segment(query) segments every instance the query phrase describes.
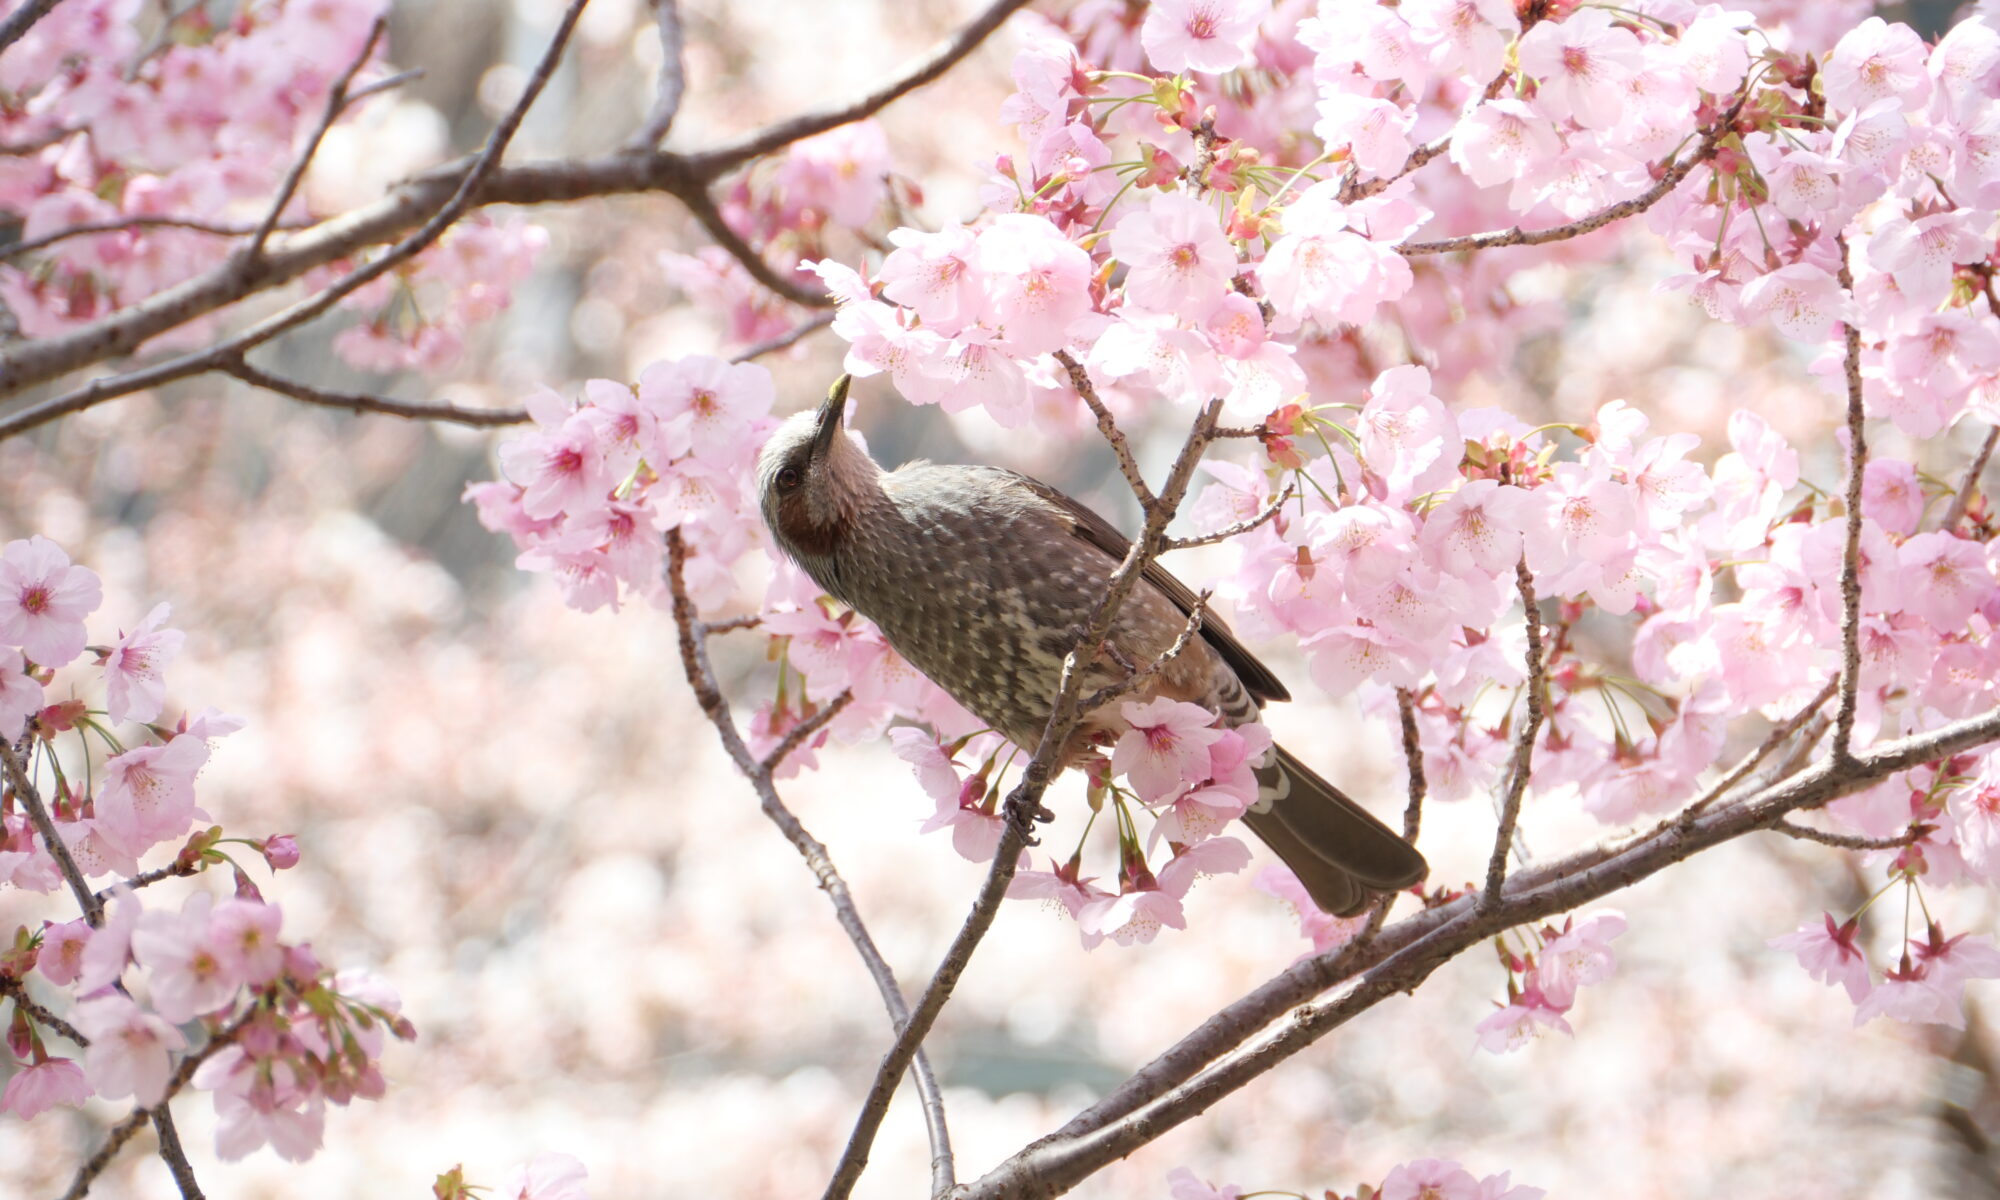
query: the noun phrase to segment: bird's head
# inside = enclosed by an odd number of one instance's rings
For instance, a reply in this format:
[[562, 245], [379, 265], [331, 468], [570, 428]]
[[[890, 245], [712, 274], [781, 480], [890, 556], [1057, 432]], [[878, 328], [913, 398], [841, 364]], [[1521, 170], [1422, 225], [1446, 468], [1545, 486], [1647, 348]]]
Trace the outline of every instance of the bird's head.
[[880, 470], [863, 448], [842, 428], [851, 377], [842, 374], [817, 409], [794, 414], [779, 426], [762, 450], [758, 465], [759, 499], [764, 518], [778, 543], [795, 560], [807, 566], [832, 554], [869, 498], [881, 496]]

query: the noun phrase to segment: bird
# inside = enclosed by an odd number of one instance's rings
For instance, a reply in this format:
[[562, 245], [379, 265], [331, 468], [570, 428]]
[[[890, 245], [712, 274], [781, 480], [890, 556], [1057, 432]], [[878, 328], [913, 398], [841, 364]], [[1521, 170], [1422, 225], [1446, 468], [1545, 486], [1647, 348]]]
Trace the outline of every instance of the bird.
[[[1130, 544], [1106, 518], [1050, 485], [1003, 467], [916, 462], [886, 472], [844, 427], [851, 378], [843, 374], [819, 406], [791, 415], [775, 429], [758, 457], [757, 484], [761, 512], [778, 547], [830, 596], [874, 622], [892, 648], [971, 712], [1018, 746], [1037, 747], [1059, 688], [1062, 665]], [[1296, 875], [1315, 904], [1332, 915], [1353, 916], [1377, 895], [1410, 887], [1427, 874], [1427, 863], [1414, 847], [1286, 750], [1278, 746], [1256, 773], [1260, 794], [1242, 820]], [[1264, 703], [1291, 699], [1285, 687], [1214, 615], [1202, 613], [1198, 638], [1140, 682], [1132, 698], [1143, 701], [1165, 696], [1210, 708], [1231, 728], [1256, 721]], [[1198, 603], [1195, 593], [1156, 562], [1149, 562], [1084, 675], [1085, 693], [1126, 678], [1133, 665], [1156, 662], [1179, 640]], [[1090, 712], [1063, 749], [1058, 767], [1071, 766], [1130, 727], [1116, 703]]]

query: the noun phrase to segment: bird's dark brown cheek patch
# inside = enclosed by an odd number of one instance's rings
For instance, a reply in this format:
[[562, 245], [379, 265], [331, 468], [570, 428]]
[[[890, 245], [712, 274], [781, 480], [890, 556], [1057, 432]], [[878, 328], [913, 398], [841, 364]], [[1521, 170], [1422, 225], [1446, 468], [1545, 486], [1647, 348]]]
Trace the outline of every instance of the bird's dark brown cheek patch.
[[814, 556], [824, 556], [831, 553], [839, 539], [838, 529], [830, 525], [821, 525], [813, 521], [808, 513], [804, 494], [799, 491], [780, 498], [778, 508], [778, 521], [785, 538], [803, 554]]

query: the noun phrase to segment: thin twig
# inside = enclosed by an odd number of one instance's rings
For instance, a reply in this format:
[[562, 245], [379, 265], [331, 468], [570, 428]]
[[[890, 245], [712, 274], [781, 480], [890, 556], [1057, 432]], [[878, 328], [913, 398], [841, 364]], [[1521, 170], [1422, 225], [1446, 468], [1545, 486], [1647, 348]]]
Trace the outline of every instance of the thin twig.
[[1403, 839], [1414, 846], [1420, 833], [1422, 808], [1427, 788], [1415, 699], [1409, 688], [1396, 688], [1402, 743], [1408, 780], [1408, 797], [1404, 819]]
[[[1831, 754], [1835, 762], [1846, 762], [1852, 756], [1852, 737], [1857, 707], [1861, 658], [1858, 639], [1861, 620], [1860, 572], [1863, 486], [1867, 457], [1861, 365], [1861, 336], [1856, 317], [1842, 323], [1847, 397], [1846, 425], [1849, 436], [1849, 469], [1845, 499], [1847, 508], [1841, 570], [1842, 623], [1842, 664]], [[1836, 238], [1842, 255], [1838, 278], [1851, 307], [1854, 303], [1852, 273], [1848, 261], [1848, 247], [1844, 234]]]
[[1208, 534], [1185, 538], [1167, 538], [1162, 548], [1162, 553], [1220, 543], [1254, 529], [1272, 520], [1294, 494], [1295, 485], [1288, 483], [1285, 489], [1271, 500], [1257, 515]]
[[117, 892], [137, 890], [169, 878], [186, 877], [201, 873], [208, 866], [205, 860], [195, 857], [185, 861], [177, 858], [173, 863], [146, 871], [95, 892], [100, 904], [108, 904]]
[[26, 768], [26, 764], [14, 746], [0, 739], [0, 764], [37, 833], [42, 837], [47, 849], [56, 862], [90, 927], [94, 929], [102, 924], [104, 913], [103, 906], [87, 882], [67, 844], [56, 827]]
[[[1198, 594], [1177, 637], [1162, 654], [1136, 669], [1129, 668], [1126, 675], [1101, 688], [1080, 703], [1079, 713], [1087, 714], [1132, 691], [1153, 677], [1182, 654], [1204, 625], [1211, 591], [1205, 590]], [[1106, 650], [1115, 649], [1112, 643], [1106, 643]]]
[[1154, 496], [1146, 483], [1125, 437], [1099, 396], [1084, 366], [1065, 349], [1058, 349], [1052, 355], [1065, 370], [1073, 388], [1093, 414], [1101, 434], [1112, 448], [1121, 471], [1142, 508], [1149, 508], [1154, 502]]
[[[2000, 739], [2000, 709], [1929, 732], [1871, 748], [1844, 765], [1823, 760], [1806, 773], [1768, 788], [1746, 804], [1711, 810], [1686, 827], [1672, 822], [1608, 856], [1598, 848], [1518, 874], [1507, 881], [1505, 901], [1488, 912], [1471, 896], [1411, 915], [1389, 927], [1344, 970], [1314, 970], [1315, 959], [1299, 964], [1244, 996], [1120, 1086], [1125, 1113], [1102, 1123], [1078, 1121], [1022, 1150], [961, 1191], [957, 1200], [998, 1200], [1002, 1197], [1061, 1195], [1099, 1169], [1169, 1131], [1381, 1001], [1417, 987], [1439, 966], [1500, 931], [1578, 908], [1638, 882], [1705, 849], [1772, 826], [1793, 812], [1815, 808], [1918, 764], [1943, 758]], [[1300, 1002], [1359, 973], [1360, 983], [1334, 1001], [1297, 1007]], [[1274, 1033], [1252, 1045], [1252, 1039], [1275, 1021]], [[1131, 1104], [1129, 1095], [1142, 1092], [1157, 1096]], [[1182, 1080], [1161, 1089], [1157, 1081], [1179, 1075]]]
[[158, 1140], [158, 1155], [167, 1165], [183, 1200], [204, 1200], [204, 1196], [182, 1146], [170, 1110], [170, 1101], [164, 1099], [150, 1111]]
[[34, 1000], [27, 994], [25, 983], [18, 978], [0, 971], [0, 995], [9, 998], [35, 1021], [47, 1027], [81, 1047], [86, 1047], [90, 1044], [89, 1039], [68, 1022]]
[[1506, 792], [1480, 898], [1481, 911], [1490, 911], [1499, 904], [1522, 803], [1531, 773], [1534, 743], [1544, 718], [1546, 666], [1539, 610], [1533, 577], [1524, 559], [1516, 563], [1517, 590], [1523, 604], [1526, 624], [1528, 676], [1526, 691], [1527, 715], [1516, 737]]
[[350, 106], [363, 99], [392, 90], [424, 77], [426, 73], [425, 68], [417, 67], [404, 70], [373, 81], [360, 87], [350, 89], [347, 99]]
[[1411, 151], [1402, 167], [1392, 174], [1365, 181], [1350, 180], [1343, 182], [1339, 198], [1341, 203], [1350, 204], [1379, 193], [1447, 151], [1451, 143], [1450, 135], [1444, 135]]
[[443, 421], [477, 427], [496, 427], [520, 424], [530, 420], [528, 413], [519, 408], [491, 409], [468, 408], [447, 403], [424, 403], [403, 401], [367, 394], [332, 392], [271, 374], [249, 364], [240, 357], [219, 362], [213, 369], [251, 385], [307, 404], [347, 410], [356, 413], [374, 413], [415, 420]]
[[761, 770], [767, 773], [774, 773], [787, 757], [810, 739], [834, 719], [853, 700], [852, 691], [844, 690], [811, 716], [802, 721], [787, 733], [759, 764]]
[[662, 52], [660, 75], [653, 105], [643, 126], [628, 143], [628, 148], [640, 151], [650, 150], [660, 145], [670, 132], [681, 105], [685, 89], [685, 75], [683, 59], [683, 29], [677, 0], [649, 0]]
[[[877, 947], [825, 845], [812, 836], [779, 796], [770, 769], [752, 755], [722, 694], [707, 650], [705, 631], [687, 591], [685, 579], [686, 547], [678, 528], [667, 533], [669, 591], [684, 672], [700, 708], [714, 727], [727, 755], [749, 779], [765, 813], [805, 861], [834, 908], [836, 917], [877, 987], [892, 1022], [899, 1028], [909, 1021], [910, 1009], [893, 971]], [[923, 1110], [932, 1154], [934, 1194], [948, 1189], [955, 1183], [955, 1169], [941, 1093], [927, 1056], [918, 1052], [909, 1064]]]
[[752, 345], [732, 356], [731, 361], [740, 364], [789, 347], [816, 332], [829, 326], [837, 315], [831, 311], [822, 311], [783, 334]]
[[836, 127], [864, 119], [909, 92], [940, 77], [970, 53], [1016, 10], [1025, 7], [1029, 0], [998, 0], [922, 59], [899, 74], [895, 80], [864, 97], [842, 106], [804, 114], [776, 123], [735, 142], [691, 156], [703, 172], [713, 177], [771, 151]]
[[699, 635], [705, 639], [708, 635], [758, 628], [762, 623], [762, 616], [758, 614], [750, 614], [715, 622], [698, 622], [697, 627]]
[[1906, 847], [1935, 831], [1934, 826], [1919, 823], [1900, 834], [1879, 838], [1870, 838], [1824, 831], [1789, 820], [1780, 820], [1771, 826], [1772, 830], [1793, 838], [1851, 850], [1876, 850]]
[[2000, 425], [1995, 425], [1988, 433], [1972, 462], [1968, 466], [1962, 481], [1939, 527], [1943, 531], [1953, 531], [1965, 515], [1988, 462], [2000, 440]]
[[1682, 811], [1678, 819], [1687, 821], [1698, 815], [1748, 776], [1756, 766], [1809, 720], [1833, 697], [1838, 687], [1838, 678], [1830, 680], [1815, 697], [1785, 721], [1773, 727], [1758, 747], [1738, 762], [1734, 768], [1697, 800]]
[[302, 150], [293, 160], [263, 218], [249, 241], [239, 252], [239, 260], [245, 270], [251, 270], [263, 256], [265, 244], [293, 198], [318, 151], [326, 134], [348, 106], [350, 86], [358, 73], [373, 56], [386, 31], [387, 15], [381, 15], [374, 20], [362, 47], [331, 87], [318, 122], [311, 132]]
[[1734, 122], [1747, 97], [1741, 97], [1708, 128], [1695, 152], [1664, 167], [1652, 186], [1635, 196], [1568, 223], [1542, 230], [1524, 231], [1519, 227], [1425, 242], [1407, 243], [1396, 247], [1401, 254], [1411, 257], [1512, 246], [1537, 245], [1575, 238], [1647, 209], [1672, 192], [1693, 168], [1715, 156], [1720, 139], [1733, 128]]
[[[987, 875], [964, 922], [882, 1062], [823, 1200], [845, 1200], [858, 1180], [901, 1073], [924, 1040], [995, 917], [1016, 870], [1040, 801], [1080, 720], [1083, 671], [1108, 636], [1112, 622], [1164, 542], [1166, 525], [1170, 522], [1212, 437], [1221, 403], [1211, 400], [1197, 417], [1162, 490], [1155, 496], [1134, 473], [1131, 481], [1146, 516], [1140, 536], [1132, 542], [1067, 655], [1049, 717], [1032, 758], [1004, 804], [1007, 817]], [[1063, 351], [1056, 352], [1075, 377], [1082, 371]]]
[[[7, 261], [71, 238], [147, 228], [162, 228], [182, 230], [221, 237], [241, 237], [255, 232], [252, 227], [205, 221], [186, 217], [145, 215], [136, 215], [106, 221], [89, 223], [59, 229], [33, 238], [15, 242], [0, 249], [0, 261]], [[307, 223], [277, 228], [307, 229]]]

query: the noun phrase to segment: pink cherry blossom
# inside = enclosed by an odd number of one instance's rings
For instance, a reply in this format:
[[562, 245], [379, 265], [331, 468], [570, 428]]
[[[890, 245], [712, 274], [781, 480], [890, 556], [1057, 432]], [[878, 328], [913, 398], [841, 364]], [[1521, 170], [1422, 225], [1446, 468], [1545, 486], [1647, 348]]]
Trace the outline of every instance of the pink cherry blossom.
[[97, 608], [103, 595], [98, 575], [86, 568], [71, 565], [68, 556], [54, 543], [37, 534], [29, 539], [8, 542], [0, 552], [0, 642], [16, 644], [27, 658], [42, 666], [57, 667], [67, 664], [81, 652], [87, 637], [82, 620]]
[[208, 758], [208, 747], [201, 738], [183, 734], [162, 745], [142, 746], [113, 757], [106, 762], [105, 781], [96, 802], [101, 831], [119, 847], [135, 855], [186, 830], [194, 815], [193, 779]]
[[757, 439], [761, 420], [769, 415], [775, 399], [770, 372], [754, 364], [733, 364], [711, 356], [694, 355], [653, 364], [639, 375], [639, 401], [657, 413], [662, 421], [672, 421], [686, 413], [691, 419], [689, 434], [692, 454], [712, 464], [725, 464], [747, 455]]
[[590, 1200], [585, 1180], [588, 1172], [579, 1160], [570, 1155], [554, 1152], [544, 1152], [510, 1172], [494, 1192], [495, 1200]]
[[1620, 102], [1626, 79], [1639, 68], [1640, 44], [1631, 32], [1614, 24], [1613, 15], [1600, 8], [1580, 8], [1562, 21], [1543, 21], [1521, 37], [1518, 52], [1522, 69], [1539, 83], [1534, 105], [1556, 119], [1568, 118], [1587, 129], [1607, 129], [1617, 124], [1623, 114]]
[[254, 987], [269, 983], [283, 968], [283, 947], [278, 937], [283, 921], [279, 906], [252, 899], [232, 898], [217, 904], [209, 920], [205, 939], [227, 976], [233, 980]]
[[1028, 358], [1066, 345], [1070, 326], [1090, 309], [1089, 282], [1094, 268], [1091, 257], [1042, 216], [1018, 213], [1001, 215], [980, 231], [977, 242], [977, 267], [988, 282], [986, 314], [1002, 337], [1008, 354]]
[[1513, 1002], [1481, 1021], [1476, 1028], [1479, 1048], [1495, 1054], [1512, 1052], [1524, 1047], [1547, 1030], [1552, 1029], [1573, 1037], [1573, 1030], [1559, 1009], [1552, 1008], [1536, 993], [1529, 991]]
[[1439, 488], [1456, 475], [1463, 442], [1455, 420], [1440, 400], [1430, 394], [1431, 374], [1419, 365], [1392, 367], [1378, 376], [1371, 387], [1359, 419], [1362, 453], [1371, 466], [1385, 477], [1390, 502], [1399, 502]]
[[1112, 771], [1125, 776], [1144, 802], [1154, 802], [1175, 796], [1189, 784], [1207, 779], [1210, 763], [1208, 748], [1224, 735], [1222, 730], [1214, 727], [1215, 714], [1200, 706], [1161, 697], [1145, 702], [1122, 702], [1120, 712], [1129, 727], [1118, 739], [1113, 748]]
[[1964, 1028], [1964, 1019], [1956, 1001], [1955, 992], [1943, 988], [1919, 966], [1889, 970], [1882, 981], [1857, 1003], [1854, 1025], [1858, 1027], [1880, 1016], [1910, 1024], [1939, 1024], [1960, 1029]]
[[1837, 984], [1845, 988], [1851, 1000], [1858, 1004], [1868, 995], [1870, 987], [1869, 969], [1865, 956], [1854, 940], [1859, 922], [1851, 921], [1844, 925], [1836, 926], [1830, 914], [1825, 914], [1823, 929], [1804, 924], [1796, 932], [1771, 939], [1767, 944], [1777, 949], [1792, 951], [1812, 977], [1830, 985]]
[[1153, 0], [1140, 31], [1140, 41], [1155, 68], [1166, 73], [1193, 71], [1215, 74], [1233, 70], [1246, 62], [1257, 28], [1269, 8], [1269, 0]]
[[1563, 146], [1553, 123], [1522, 100], [1497, 99], [1480, 104], [1461, 119], [1454, 131], [1448, 157], [1474, 182], [1485, 188], [1512, 182], [1526, 174], [1528, 166], [1555, 158]]
[[1312, 130], [1330, 150], [1345, 150], [1350, 158], [1365, 174], [1384, 178], [1398, 173], [1411, 152], [1410, 129], [1414, 119], [1414, 112], [1390, 101], [1346, 92], [1323, 93], [1318, 105], [1319, 118]]
[[1419, 1159], [1396, 1166], [1385, 1177], [1377, 1195], [1383, 1200], [1478, 1200], [1479, 1182], [1458, 1163], [1449, 1160]]
[[1311, 953], [1318, 954], [1345, 944], [1366, 926], [1368, 919], [1365, 915], [1348, 918], [1338, 917], [1327, 913], [1319, 907], [1293, 872], [1280, 864], [1271, 864], [1260, 870], [1253, 881], [1254, 886], [1291, 906], [1300, 923], [1300, 934], [1311, 941]]
[[224, 964], [209, 936], [209, 918], [213, 899], [206, 893], [197, 893], [190, 897], [180, 912], [150, 911], [142, 916], [132, 936], [132, 953], [151, 981], [151, 1001], [157, 1013], [178, 1025], [230, 1003], [241, 982]]
[[107, 715], [113, 720], [151, 721], [158, 716], [164, 701], [164, 665], [180, 652], [185, 636], [180, 630], [159, 628], [171, 611], [165, 603], [155, 607], [135, 630], [122, 636], [113, 647], [104, 664], [107, 700]]
[[18, 1070], [0, 1093], [0, 1112], [11, 1112], [24, 1121], [31, 1120], [55, 1105], [79, 1107], [93, 1094], [82, 1067], [71, 1059], [51, 1058]]
[[11, 743], [21, 737], [29, 719], [40, 711], [44, 703], [43, 691], [39, 683], [25, 673], [26, 663], [21, 652], [12, 646], [0, 646], [0, 738]]
[[1571, 1006], [1579, 987], [1600, 982], [1615, 972], [1615, 956], [1607, 943], [1624, 932], [1627, 922], [1621, 913], [1604, 910], [1569, 928], [1545, 944], [1537, 962], [1537, 976], [1543, 995], [1552, 1006], [1561, 1009]]
[[1241, 1188], [1233, 1184], [1213, 1185], [1196, 1176], [1190, 1168], [1183, 1166], [1172, 1169], [1166, 1177], [1171, 1200], [1239, 1200], [1243, 1193]]
[[513, 482], [522, 487], [521, 508], [529, 518], [546, 519], [567, 512], [585, 512], [602, 502], [612, 483], [597, 428], [589, 421], [570, 412], [567, 403], [546, 388], [529, 397], [528, 408], [537, 421], [538, 430], [501, 444], [498, 453], [501, 466]]
[[1787, 337], [1817, 343], [1831, 336], [1833, 323], [1848, 319], [1851, 314], [1851, 302], [1834, 277], [1824, 269], [1804, 263], [1795, 263], [1758, 277], [1747, 285], [1741, 293], [1741, 302], [1746, 313], [1768, 316]]
[[1128, 300], [1139, 306], [1198, 320], [1220, 302], [1237, 267], [1237, 256], [1209, 207], [1181, 193], [1155, 195], [1147, 208], [1126, 214], [1111, 231], [1111, 252], [1129, 267], [1124, 286]]
[[948, 338], [979, 318], [984, 301], [984, 283], [975, 265], [976, 238], [972, 230], [953, 224], [932, 234], [902, 227], [890, 233], [888, 238], [897, 248], [885, 258], [878, 273], [884, 297], [917, 312], [928, 328]]
[[42, 944], [37, 957], [37, 970], [53, 984], [66, 985], [75, 982], [82, 970], [83, 954], [92, 932], [86, 920], [80, 918], [63, 924], [51, 924], [44, 929]]
[[1845, 34], [1827, 58], [1822, 69], [1822, 85], [1829, 105], [1843, 111], [1857, 111], [1881, 100], [1896, 100], [1907, 112], [1922, 108], [1930, 90], [1925, 47], [1915, 31], [1902, 24], [1889, 24], [1873, 15]]
[[170, 1070], [172, 1052], [186, 1049], [186, 1040], [179, 1030], [159, 1016], [143, 1011], [129, 996], [110, 992], [78, 1002], [72, 1022], [91, 1040], [84, 1057], [84, 1068], [90, 1087], [96, 1094], [109, 1100], [131, 1095], [142, 1108], [157, 1105], [164, 1096]]

